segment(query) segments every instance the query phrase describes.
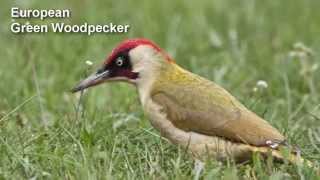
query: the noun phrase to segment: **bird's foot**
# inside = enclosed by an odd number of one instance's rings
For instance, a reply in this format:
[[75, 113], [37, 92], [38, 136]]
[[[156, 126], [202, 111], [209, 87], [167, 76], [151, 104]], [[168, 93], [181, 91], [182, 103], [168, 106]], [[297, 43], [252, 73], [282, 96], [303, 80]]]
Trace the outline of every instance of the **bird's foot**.
[[278, 142], [274, 142], [270, 140], [269, 140], [267, 141], [266, 142], [266, 146], [267, 144], [270, 148], [274, 149], [277, 149], [278, 148], [280, 144]]

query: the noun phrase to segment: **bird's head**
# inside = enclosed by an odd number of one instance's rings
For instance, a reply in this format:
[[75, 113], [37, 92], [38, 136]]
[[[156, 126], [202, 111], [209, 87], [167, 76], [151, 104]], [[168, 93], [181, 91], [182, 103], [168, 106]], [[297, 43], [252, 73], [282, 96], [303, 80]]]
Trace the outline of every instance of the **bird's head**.
[[172, 59], [166, 54], [155, 44], [149, 40], [140, 38], [138, 39], [132, 39], [126, 40], [121, 43], [115, 48], [113, 49], [111, 53], [104, 62], [101, 68], [91, 75], [85, 79], [80, 82], [76, 87], [72, 89], [72, 92], [77, 92], [96, 85], [100, 84], [104, 82], [117, 81], [123, 81], [138, 85], [147, 80], [158, 75], [161, 68], [164, 65], [173, 63]]

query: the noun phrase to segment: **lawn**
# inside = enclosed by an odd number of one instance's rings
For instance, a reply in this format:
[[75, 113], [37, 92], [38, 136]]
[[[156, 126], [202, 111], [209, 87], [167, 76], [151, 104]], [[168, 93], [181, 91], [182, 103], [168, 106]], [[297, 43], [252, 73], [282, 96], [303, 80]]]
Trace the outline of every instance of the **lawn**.
[[[214, 81], [227, 89], [249, 108], [266, 119], [288, 138], [289, 143], [300, 147], [305, 158], [319, 165], [320, 157], [320, 66], [320, 19], [320, 0], [291, 0], [273, 1], [237, 0], [169, 1], [95, 1], [83, 0], [79, 1], [4, 0], [0, 1], [0, 80], [0, 179], [193, 179], [194, 162], [183, 149], [170, 144], [153, 129], [141, 108], [135, 88], [130, 85], [121, 83], [107, 84], [92, 89], [81, 95], [68, 92], [79, 80], [99, 66], [116, 44], [126, 38], [135, 37], [143, 37], [151, 39], [166, 51], [183, 67], [195, 73]], [[53, 22], [105, 24], [112, 22], [116, 24], [130, 24], [129, 33], [115, 34], [99, 34], [88, 36], [84, 34], [57, 34], [53, 33], [39, 34], [13, 34], [10, 30], [11, 19], [9, 10], [14, 6], [23, 8], [52, 9], [72, 9], [72, 17], [67, 19], [27, 20], [32, 23], [43, 24]], [[208, 159], [201, 178], [208, 179], [317, 179], [315, 172], [306, 166], [264, 161], [254, 156], [252, 162], [245, 164], [235, 164], [231, 161], [223, 163]], [[94, 66], [89, 66], [85, 61], [92, 61]]]

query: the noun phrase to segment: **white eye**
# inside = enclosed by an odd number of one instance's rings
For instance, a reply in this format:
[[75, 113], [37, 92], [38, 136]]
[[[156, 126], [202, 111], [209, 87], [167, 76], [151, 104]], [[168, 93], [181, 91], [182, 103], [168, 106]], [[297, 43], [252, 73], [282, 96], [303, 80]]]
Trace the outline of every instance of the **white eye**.
[[120, 56], [119, 58], [117, 58], [116, 62], [117, 66], [122, 66], [123, 64], [123, 60]]

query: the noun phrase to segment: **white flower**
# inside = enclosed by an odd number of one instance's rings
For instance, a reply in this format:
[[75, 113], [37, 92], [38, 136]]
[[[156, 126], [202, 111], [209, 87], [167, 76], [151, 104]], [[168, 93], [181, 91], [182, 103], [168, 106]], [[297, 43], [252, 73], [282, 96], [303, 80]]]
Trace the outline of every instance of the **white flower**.
[[312, 54], [312, 52], [311, 48], [307, 47], [306, 45], [301, 42], [298, 42], [294, 44], [293, 47], [296, 51], [302, 51], [308, 54]]
[[261, 89], [268, 88], [268, 86], [267, 82], [263, 80], [258, 80], [260, 81], [257, 81], [256, 86], [259, 88], [263, 88]]
[[93, 64], [93, 62], [89, 60], [85, 61], [85, 62], [88, 66], [92, 66]]
[[306, 55], [306, 53], [302, 51], [290, 51], [289, 54], [290, 57], [293, 58], [303, 59]]
[[289, 56], [292, 58], [295, 58], [296, 57], [303, 60], [306, 56], [310, 56], [314, 54], [313, 53], [312, 49], [308, 47], [304, 44], [301, 42], [296, 42], [293, 46], [293, 50], [289, 52]]

